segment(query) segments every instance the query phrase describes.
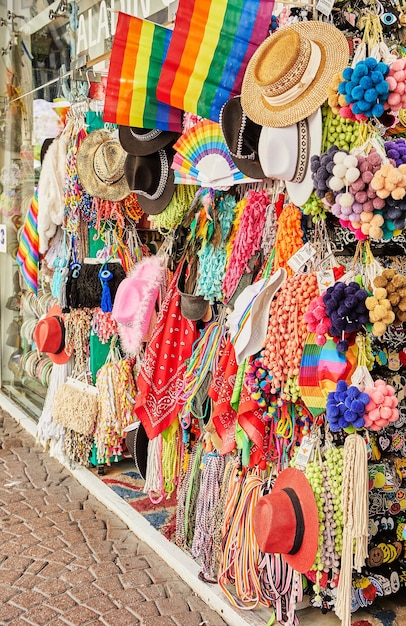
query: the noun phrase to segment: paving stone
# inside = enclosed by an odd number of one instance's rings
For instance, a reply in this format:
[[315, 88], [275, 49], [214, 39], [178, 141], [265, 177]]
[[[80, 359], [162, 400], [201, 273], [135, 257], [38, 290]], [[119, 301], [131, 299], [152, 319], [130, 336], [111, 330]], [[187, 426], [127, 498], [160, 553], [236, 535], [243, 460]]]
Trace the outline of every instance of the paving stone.
[[206, 609], [200, 611], [202, 620], [202, 624], [205, 626], [224, 626], [225, 623], [219, 614], [211, 610], [206, 606]]
[[35, 558], [33, 559], [46, 557], [48, 555], [52, 552], [52, 548], [50, 547], [46, 547], [42, 545], [38, 544], [34, 544], [34, 545], [28, 547], [24, 550], [24, 554], [28, 557], [32, 557]]
[[76, 585], [88, 582], [92, 582], [95, 578], [92, 573], [84, 569], [76, 569], [69, 571], [62, 567], [63, 574], [62, 575], [63, 579], [72, 584]]
[[[71, 585], [67, 582], [60, 579], [56, 579], [52, 580], [41, 580], [38, 585], [38, 580], [35, 586], [36, 590], [40, 591], [49, 597], [62, 594], [69, 589], [71, 589]], [[32, 578], [36, 580], [36, 576]]]
[[[151, 565], [150, 569], [146, 570], [151, 579], [152, 583], [161, 583], [171, 579], [171, 569], [164, 563], [158, 566], [156, 565]], [[152, 557], [148, 557], [149, 562], [153, 564]]]
[[1, 568], [0, 569], [0, 579], [3, 584], [6, 584], [13, 585], [20, 576], [20, 573], [13, 570], [8, 570]]
[[43, 603], [50, 606], [57, 611], [63, 615], [66, 612], [75, 607], [78, 606], [78, 602], [73, 598], [66, 593], [58, 596], [54, 596]]
[[106, 562], [102, 562], [96, 563], [90, 566], [90, 570], [93, 575], [97, 578], [102, 578], [108, 576], [118, 576], [121, 572], [120, 567], [110, 560]]
[[92, 583], [84, 583], [77, 586], [73, 586], [68, 592], [70, 596], [74, 598], [76, 602], [80, 603], [85, 601], [92, 597], [99, 596], [103, 595], [103, 591], [94, 584]]
[[20, 607], [27, 609], [38, 604], [40, 604], [44, 601], [45, 597], [43, 594], [32, 590], [28, 590], [23, 592], [14, 598], [13, 599], [13, 603]]
[[22, 553], [25, 549], [25, 547], [19, 543], [14, 541], [9, 541], [1, 545], [2, 554], [5, 555], [17, 555]]
[[138, 604], [139, 602], [143, 602], [145, 598], [144, 597], [139, 590], [132, 588], [128, 588], [130, 589], [116, 590], [114, 592], [114, 601], [121, 607], [128, 607], [134, 604]]
[[166, 598], [167, 594], [164, 586], [159, 584], [147, 586], [140, 589], [140, 592], [146, 600], [155, 600], [158, 598]]
[[43, 604], [34, 608], [24, 614], [24, 618], [30, 623], [40, 626], [46, 625], [52, 619], [59, 614], [52, 608]]
[[143, 557], [136, 556], [132, 555], [127, 556], [129, 557], [120, 556], [117, 561], [118, 565], [123, 572], [125, 572], [136, 569], [145, 569], [150, 567], [150, 563]]
[[174, 626], [174, 621], [168, 616], [158, 616], [160, 617], [146, 618], [142, 621], [142, 625], [145, 626]]
[[90, 598], [83, 602], [83, 605], [91, 609], [100, 615], [107, 613], [112, 610], [115, 610], [119, 607], [115, 604], [107, 597], [103, 595], [99, 596], [94, 596]]
[[143, 621], [147, 617], [156, 616], [160, 615], [158, 609], [154, 601], [144, 601], [132, 606], [128, 607], [134, 614], [137, 618]]
[[98, 620], [98, 615], [92, 610], [83, 606], [81, 606], [71, 610], [67, 612], [63, 615], [63, 620], [68, 624], [72, 626], [80, 626], [89, 623], [96, 623]]
[[[100, 617], [100, 622], [106, 626], [134, 626], [140, 623], [138, 619], [131, 613], [125, 609], [115, 609], [104, 615]], [[143, 620], [142, 624], [146, 623]]]
[[27, 572], [25, 572], [15, 583], [15, 588], [24, 589], [31, 589], [35, 587], [37, 582], [38, 582], [37, 576], [34, 575]]
[[176, 614], [171, 615], [172, 619], [177, 626], [200, 626], [203, 624], [201, 616], [198, 612], [193, 612], [183, 613]]
[[24, 609], [20, 608], [9, 603], [5, 604], [1, 607], [1, 615], [2, 621], [6, 623], [20, 616], [24, 611]]
[[181, 593], [185, 595], [185, 597], [189, 597], [191, 593], [190, 587], [186, 583], [179, 579], [180, 580], [168, 580], [164, 585], [168, 596], [175, 595]]
[[110, 576], [103, 578], [99, 578], [95, 581], [95, 585], [99, 588], [106, 593], [113, 593], [118, 590], [119, 592], [124, 586], [118, 576]]
[[122, 582], [124, 587], [132, 587], [134, 586], [140, 588], [143, 586], [147, 586], [151, 585], [151, 579], [149, 575], [149, 570], [132, 570], [120, 575], [120, 578]]
[[61, 563], [47, 563], [38, 573], [39, 576], [47, 578], [58, 578], [66, 574], [70, 574], [70, 572], [66, 570], [66, 567]]
[[51, 562], [55, 562], [65, 564], [65, 565], [71, 563], [74, 559], [75, 557], [70, 553], [66, 550], [62, 549], [64, 550], [59, 550], [51, 552], [52, 553], [48, 556], [48, 560]]
[[0, 604], [6, 602], [18, 593], [17, 589], [14, 587], [0, 583]]
[[173, 596], [169, 598], [157, 598], [155, 602], [159, 612], [162, 615], [170, 615], [190, 611], [189, 607], [183, 595], [178, 594]]

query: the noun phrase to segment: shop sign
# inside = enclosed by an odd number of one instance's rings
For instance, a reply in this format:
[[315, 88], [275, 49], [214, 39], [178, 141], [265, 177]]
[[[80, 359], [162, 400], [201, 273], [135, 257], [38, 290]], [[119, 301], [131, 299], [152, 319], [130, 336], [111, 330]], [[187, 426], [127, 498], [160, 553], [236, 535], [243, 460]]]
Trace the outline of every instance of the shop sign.
[[114, 35], [119, 11], [138, 17], [145, 19], [163, 9], [167, 8], [177, 0], [101, 0], [101, 2], [79, 15], [76, 50], [78, 55], [92, 47], [98, 46]]

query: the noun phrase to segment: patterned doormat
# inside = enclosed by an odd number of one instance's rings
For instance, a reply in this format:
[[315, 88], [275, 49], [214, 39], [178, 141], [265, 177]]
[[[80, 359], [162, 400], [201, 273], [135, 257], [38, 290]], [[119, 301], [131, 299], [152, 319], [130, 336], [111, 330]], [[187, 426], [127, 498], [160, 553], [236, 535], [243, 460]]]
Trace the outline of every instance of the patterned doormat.
[[[169, 499], [164, 499], [158, 503], [152, 502], [148, 494], [143, 493], [143, 490], [145, 482], [137, 472], [134, 463], [132, 459], [125, 459], [121, 461], [113, 464], [110, 467], [104, 466], [104, 475], [100, 475], [101, 480], [148, 520], [153, 527], [163, 534], [169, 540], [173, 542], [175, 538], [176, 518], [176, 492], [173, 492]], [[93, 473], [97, 472], [97, 468], [92, 468]]]

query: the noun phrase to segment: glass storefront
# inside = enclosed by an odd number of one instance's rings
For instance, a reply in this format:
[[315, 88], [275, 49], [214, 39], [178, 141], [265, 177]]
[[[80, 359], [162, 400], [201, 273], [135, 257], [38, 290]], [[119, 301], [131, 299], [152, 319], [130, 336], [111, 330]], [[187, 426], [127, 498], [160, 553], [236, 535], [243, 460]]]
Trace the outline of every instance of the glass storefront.
[[100, 0], [61, 1], [47, 4], [39, 1], [18, 0], [0, 5], [0, 137], [0, 280], [1, 312], [0, 325], [1, 345], [0, 364], [1, 390], [20, 405], [33, 417], [38, 418], [44, 402], [52, 364], [46, 356], [37, 352], [32, 337], [36, 321], [45, 312], [50, 294], [50, 273], [44, 265], [40, 273], [37, 294], [30, 290], [22, 277], [19, 262], [19, 243], [34, 201], [34, 192], [41, 166], [42, 153], [48, 140], [57, 136], [63, 128], [66, 116], [72, 103], [82, 100], [98, 103], [97, 108], [102, 111], [103, 86], [108, 72], [108, 62], [118, 11], [122, 11], [163, 24], [173, 21], [176, 3], [165, 0]]

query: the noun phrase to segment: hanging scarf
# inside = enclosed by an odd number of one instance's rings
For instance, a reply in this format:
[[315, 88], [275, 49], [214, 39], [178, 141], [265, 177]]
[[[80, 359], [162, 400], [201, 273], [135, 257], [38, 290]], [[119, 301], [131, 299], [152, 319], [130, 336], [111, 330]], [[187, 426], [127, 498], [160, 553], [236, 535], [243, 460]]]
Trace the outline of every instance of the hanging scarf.
[[184, 318], [181, 313], [180, 304], [180, 296], [177, 289], [178, 267], [164, 299], [150, 340], [147, 345], [144, 358], [137, 381], [139, 393], [136, 399], [135, 411], [143, 425], [149, 439], [153, 439], [168, 427], [178, 415], [180, 408], [180, 396], [183, 386], [183, 381], [186, 370], [186, 360], [191, 357], [193, 343], [197, 340], [198, 334], [195, 323]]
[[222, 351], [208, 394], [213, 401], [212, 422], [223, 443], [219, 454], [224, 455], [236, 449], [235, 431], [237, 419], [237, 413], [231, 405], [231, 401], [238, 367], [235, 358], [234, 348], [229, 339]]
[[265, 469], [266, 463], [264, 451], [265, 427], [265, 422], [263, 416], [263, 411], [259, 408], [257, 403], [253, 400], [247, 387], [244, 383], [242, 386], [240, 400], [238, 408], [238, 422], [254, 445], [251, 448], [250, 452], [249, 467], [255, 467], [257, 464], [261, 469]]

